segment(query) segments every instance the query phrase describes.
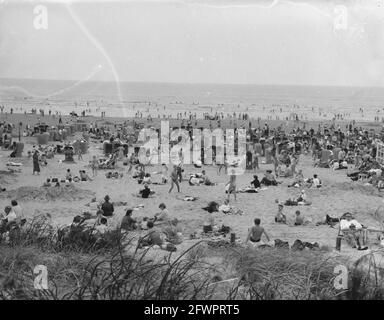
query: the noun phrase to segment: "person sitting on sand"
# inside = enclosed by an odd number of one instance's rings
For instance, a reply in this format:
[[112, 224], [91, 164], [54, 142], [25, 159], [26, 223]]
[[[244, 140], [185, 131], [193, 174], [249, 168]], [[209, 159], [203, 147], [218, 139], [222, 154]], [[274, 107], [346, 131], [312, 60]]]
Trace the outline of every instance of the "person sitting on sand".
[[300, 195], [299, 196], [296, 201], [297, 201], [298, 204], [310, 205], [311, 203], [308, 199], [307, 195], [305, 191], [306, 190], [302, 190]]
[[100, 220], [100, 224], [95, 226], [94, 229], [93, 233], [96, 235], [104, 235], [108, 230], [107, 222], [107, 218], [103, 217]]
[[255, 175], [254, 174], [253, 179], [250, 184], [256, 189], [259, 189], [261, 186], [260, 182], [257, 175]]
[[145, 243], [152, 246], [155, 245], [160, 246], [162, 249], [164, 242], [161, 232], [156, 228], [154, 228], [154, 224], [152, 221], [148, 221], [147, 224], [148, 231], [145, 237], [144, 238], [146, 239]]
[[250, 241], [253, 243], [257, 243], [261, 241], [261, 238], [263, 234], [264, 234], [268, 242], [270, 241], [270, 239], [264, 228], [260, 226], [261, 221], [259, 218], [255, 218], [254, 221], [254, 226], [253, 226], [249, 229], [247, 237], [245, 243], [247, 243]]
[[278, 184], [278, 183], [275, 178], [273, 174], [272, 175], [272, 170], [267, 170], [264, 177], [263, 178], [260, 183], [266, 186], [277, 186]]
[[166, 208], [166, 205], [163, 203], [162, 202], [159, 206], [159, 208], [161, 211], [155, 214], [155, 217], [154, 222], [165, 222], [169, 221], [170, 217], [169, 216], [169, 212]]
[[114, 208], [113, 204], [109, 202], [110, 198], [107, 194], [104, 198], [105, 202], [102, 204], [101, 209], [103, 211], [103, 215], [106, 217], [108, 217], [112, 216], [114, 212]]
[[206, 171], [204, 170], [202, 170], [202, 173], [200, 178], [202, 183], [207, 186], [211, 186], [216, 185], [214, 182], [213, 184], [207, 175], [206, 176]]
[[51, 187], [52, 186], [51, 183], [51, 179], [47, 178], [46, 182], [44, 182], [43, 187]]
[[132, 231], [137, 229], [137, 223], [136, 219], [133, 219], [132, 216], [133, 210], [131, 209], [127, 209], [126, 212], [125, 216], [123, 218], [120, 226], [122, 230], [128, 231]]
[[278, 211], [275, 216], [275, 222], [278, 223], [284, 223], [285, 225], [286, 221], [286, 217], [284, 213], [283, 212], [284, 205], [281, 203], [279, 203], [278, 206]]
[[16, 215], [17, 218], [16, 219], [17, 224], [24, 224], [26, 221], [24, 214], [23, 209], [18, 203], [17, 200], [12, 200], [11, 203], [12, 209]]
[[150, 196], [150, 195], [154, 194], [154, 190], [153, 192], [149, 187], [148, 184], [144, 184], [144, 189], [140, 190], [139, 192], [139, 196], [142, 198], [149, 198]]
[[135, 180], [137, 178], [140, 184], [144, 178], [145, 174], [144, 168], [140, 165], [136, 165], [135, 170], [135, 171], [132, 176]]
[[294, 224], [295, 226], [299, 226], [304, 224], [304, 219], [299, 210], [298, 209], [295, 213], [295, 220]]
[[200, 181], [202, 181], [198, 178], [197, 178], [195, 174], [191, 174], [189, 179], [188, 182], [190, 186], [198, 186], [200, 185]]
[[213, 213], [210, 213], [206, 215], [203, 223], [203, 232], [206, 233], [213, 232], [214, 222], [214, 218], [212, 214]]
[[67, 181], [71, 182], [72, 180], [72, 175], [70, 169], [67, 169], [66, 176], [65, 177]]
[[174, 219], [170, 221], [168, 225], [164, 230], [164, 232], [166, 236], [166, 240], [171, 243], [175, 244], [179, 244], [182, 243], [183, 239], [182, 229], [177, 218], [174, 218]]
[[12, 222], [15, 222], [15, 224], [17, 220], [17, 216], [16, 214], [12, 208], [11, 206], [6, 206], [4, 210], [4, 213], [3, 218], [6, 222], [8, 224]]
[[361, 224], [355, 219], [353, 218], [352, 214], [348, 212], [348, 213], [344, 214], [343, 219], [340, 219], [340, 229], [351, 243], [353, 248], [356, 248], [356, 243], [357, 245], [358, 250], [364, 250], [368, 249], [364, 242], [363, 232], [363, 228]]
[[150, 184], [152, 183], [151, 180], [151, 175], [148, 173], [146, 173], [143, 179], [142, 183]]
[[86, 172], [85, 170], [80, 170], [79, 172], [81, 181], [93, 181]]
[[319, 179], [317, 174], [314, 174], [312, 181], [312, 185], [310, 185], [316, 188], [320, 188], [322, 185], [321, 180]]

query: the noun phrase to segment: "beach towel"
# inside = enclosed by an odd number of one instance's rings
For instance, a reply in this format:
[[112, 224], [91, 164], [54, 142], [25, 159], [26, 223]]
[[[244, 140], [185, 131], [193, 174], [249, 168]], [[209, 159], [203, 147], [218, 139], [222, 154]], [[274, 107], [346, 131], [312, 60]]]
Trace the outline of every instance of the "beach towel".
[[19, 167], [23, 165], [22, 163], [9, 162], [5, 165], [8, 166], [12, 166]]

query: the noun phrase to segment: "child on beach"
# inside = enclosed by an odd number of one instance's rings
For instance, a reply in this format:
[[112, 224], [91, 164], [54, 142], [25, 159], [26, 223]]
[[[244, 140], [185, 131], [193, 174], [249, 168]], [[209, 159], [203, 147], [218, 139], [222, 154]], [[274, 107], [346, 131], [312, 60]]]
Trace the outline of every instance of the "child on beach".
[[236, 178], [235, 171], [233, 168], [231, 171], [230, 179], [226, 186], [228, 185], [228, 191], [227, 189], [228, 195], [228, 201], [230, 198], [230, 194], [233, 193], [235, 201], [237, 200], [236, 195]]
[[283, 214], [283, 209], [284, 205], [281, 203], [279, 203], [278, 206], [278, 211], [275, 216], [275, 222], [278, 223], [284, 223], [285, 225], [286, 221], [286, 217], [284, 213]]
[[178, 180], [178, 168], [175, 164], [171, 173], [171, 186], [169, 190], [169, 192], [170, 194], [173, 189], [174, 185], [176, 185], [178, 190], [178, 192], [180, 192], [180, 188]]

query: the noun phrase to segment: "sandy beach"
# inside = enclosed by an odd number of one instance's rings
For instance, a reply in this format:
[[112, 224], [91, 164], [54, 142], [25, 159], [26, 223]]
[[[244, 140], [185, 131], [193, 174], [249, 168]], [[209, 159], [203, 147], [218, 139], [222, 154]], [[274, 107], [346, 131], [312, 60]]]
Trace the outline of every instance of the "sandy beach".
[[[224, 186], [229, 177], [222, 171], [218, 176], [216, 166], [205, 165], [200, 170], [190, 165], [186, 165], [180, 193], [168, 193], [169, 184], [150, 186], [155, 192], [154, 198], [144, 199], [133, 196], [143, 187], [127, 173], [127, 167], [119, 161], [116, 171], [124, 174], [122, 179], [107, 179], [105, 173], [109, 170], [99, 170], [93, 181], [73, 183], [75, 190], [66, 194], [65, 187], [62, 195], [50, 200], [44, 199], [39, 190], [47, 178], [57, 177], [63, 178], [68, 168], [74, 174], [83, 169], [90, 172], [89, 163], [93, 155], [103, 157], [101, 142], [90, 142], [88, 153], [83, 156], [83, 160], [78, 160], [75, 156], [75, 163], [63, 163], [64, 155], [56, 154], [54, 158], [48, 160], [48, 165], [41, 168], [41, 175], [32, 175], [32, 160], [26, 157], [27, 152], [36, 144], [36, 137], [21, 137], [24, 144], [24, 158], [9, 159], [10, 151], [0, 151], [1, 184], [9, 191], [0, 194], [0, 207], [5, 207], [15, 197], [25, 210], [25, 214], [29, 219], [42, 213], [49, 213], [55, 225], [70, 224], [75, 216], [91, 210], [87, 205], [94, 196], [99, 202], [108, 194], [115, 205], [115, 216], [110, 219], [109, 225], [118, 226], [127, 209], [142, 205], [144, 207], [133, 212], [133, 218], [151, 217], [159, 211], [158, 206], [162, 201], [166, 204], [171, 216], [180, 220], [185, 240], [179, 247], [180, 252], [195, 242], [187, 237], [196, 231], [200, 232], [207, 212], [201, 209], [211, 201], [222, 203], [226, 197]], [[288, 225], [276, 224], [273, 219], [278, 208], [275, 199], [281, 201], [299, 196], [300, 189], [286, 187], [292, 182], [292, 178], [278, 178], [283, 182], [278, 187], [270, 187], [256, 194], [238, 193], [236, 202], [230, 204], [243, 211], [244, 215], [227, 215], [220, 212], [214, 212], [215, 225], [228, 225], [240, 240], [245, 241], [248, 228], [252, 225], [254, 218], [258, 217], [271, 238], [287, 241], [291, 244], [297, 239], [309, 242], [317, 242], [334, 250], [337, 233], [337, 228], [332, 228], [327, 225], [316, 226], [316, 223], [324, 220], [326, 214], [337, 217], [348, 211], [354, 214], [358, 220], [371, 227], [378, 228], [378, 223], [373, 214], [382, 203], [382, 194], [371, 186], [358, 182], [352, 182], [346, 175], [346, 170], [335, 171], [324, 168], [314, 168], [311, 155], [300, 155], [298, 169], [302, 169], [305, 177], [311, 177], [316, 173], [323, 180], [323, 187], [319, 189], [307, 189], [307, 195], [312, 202], [312, 206], [285, 207], [284, 211], [287, 216]], [[7, 116], [6, 121], [12, 123], [35, 124], [39, 119], [50, 125], [57, 124], [58, 119], [46, 116], [42, 118], [35, 115], [12, 114]], [[272, 164], [262, 164], [264, 158], [260, 158], [260, 170], [252, 171], [248, 170], [245, 174], [238, 176], [237, 183], [238, 189], [249, 185], [255, 173], [261, 178], [267, 169], [274, 169]], [[216, 186], [190, 186], [187, 180], [190, 174], [200, 172], [203, 168]], [[11, 160], [22, 163], [21, 173], [6, 174], [6, 163]], [[81, 121], [104, 123], [122, 123], [125, 119], [98, 119], [84, 116]], [[295, 211], [299, 209], [309, 224], [304, 226], [293, 226]], [[344, 245], [341, 254], [361, 255], [360, 253]], [[158, 164], [147, 168], [146, 172], [153, 173], [162, 170]], [[193, 196], [199, 199], [192, 202], [183, 201], [183, 196]], [[79, 132], [67, 138], [69, 142], [81, 137]], [[76, 120], [67, 117], [63, 117], [63, 123]], [[152, 181], [160, 180], [160, 175], [152, 175]], [[317, 126], [317, 122], [312, 122], [306, 127]], [[14, 130], [14, 138], [17, 142], [17, 130]], [[199, 119], [199, 126], [207, 125]], [[156, 120], [149, 126], [156, 126]], [[179, 121], [173, 120], [172, 122], [176, 125]], [[278, 125], [269, 121], [271, 126]], [[370, 127], [369, 123], [361, 124]]]

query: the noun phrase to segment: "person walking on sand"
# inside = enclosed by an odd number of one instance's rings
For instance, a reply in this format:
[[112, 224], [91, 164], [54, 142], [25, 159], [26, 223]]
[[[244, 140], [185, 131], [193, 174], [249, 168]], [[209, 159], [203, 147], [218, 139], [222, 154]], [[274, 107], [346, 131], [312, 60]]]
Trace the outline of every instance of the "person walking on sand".
[[39, 159], [38, 152], [36, 149], [33, 155], [33, 174], [34, 176], [35, 172], [39, 175], [40, 174], [40, 170]]
[[228, 191], [227, 189], [228, 197], [228, 201], [230, 198], [230, 194], [233, 193], [235, 201], [237, 200], [236, 195], [236, 178], [235, 171], [233, 168], [231, 171], [230, 179], [226, 186], [228, 185]]
[[95, 155], [94, 155], [91, 162], [91, 166], [93, 177], [97, 176], [98, 162], [98, 161]]
[[180, 192], [180, 188], [178, 180], [178, 168], [175, 164], [171, 173], [171, 186], [169, 190], [169, 192], [170, 194], [173, 189], [174, 185], [176, 185], [178, 190], [178, 192]]
[[82, 153], [82, 151], [79, 147], [78, 153], [77, 151], [78, 156], [78, 160], [83, 160]]

